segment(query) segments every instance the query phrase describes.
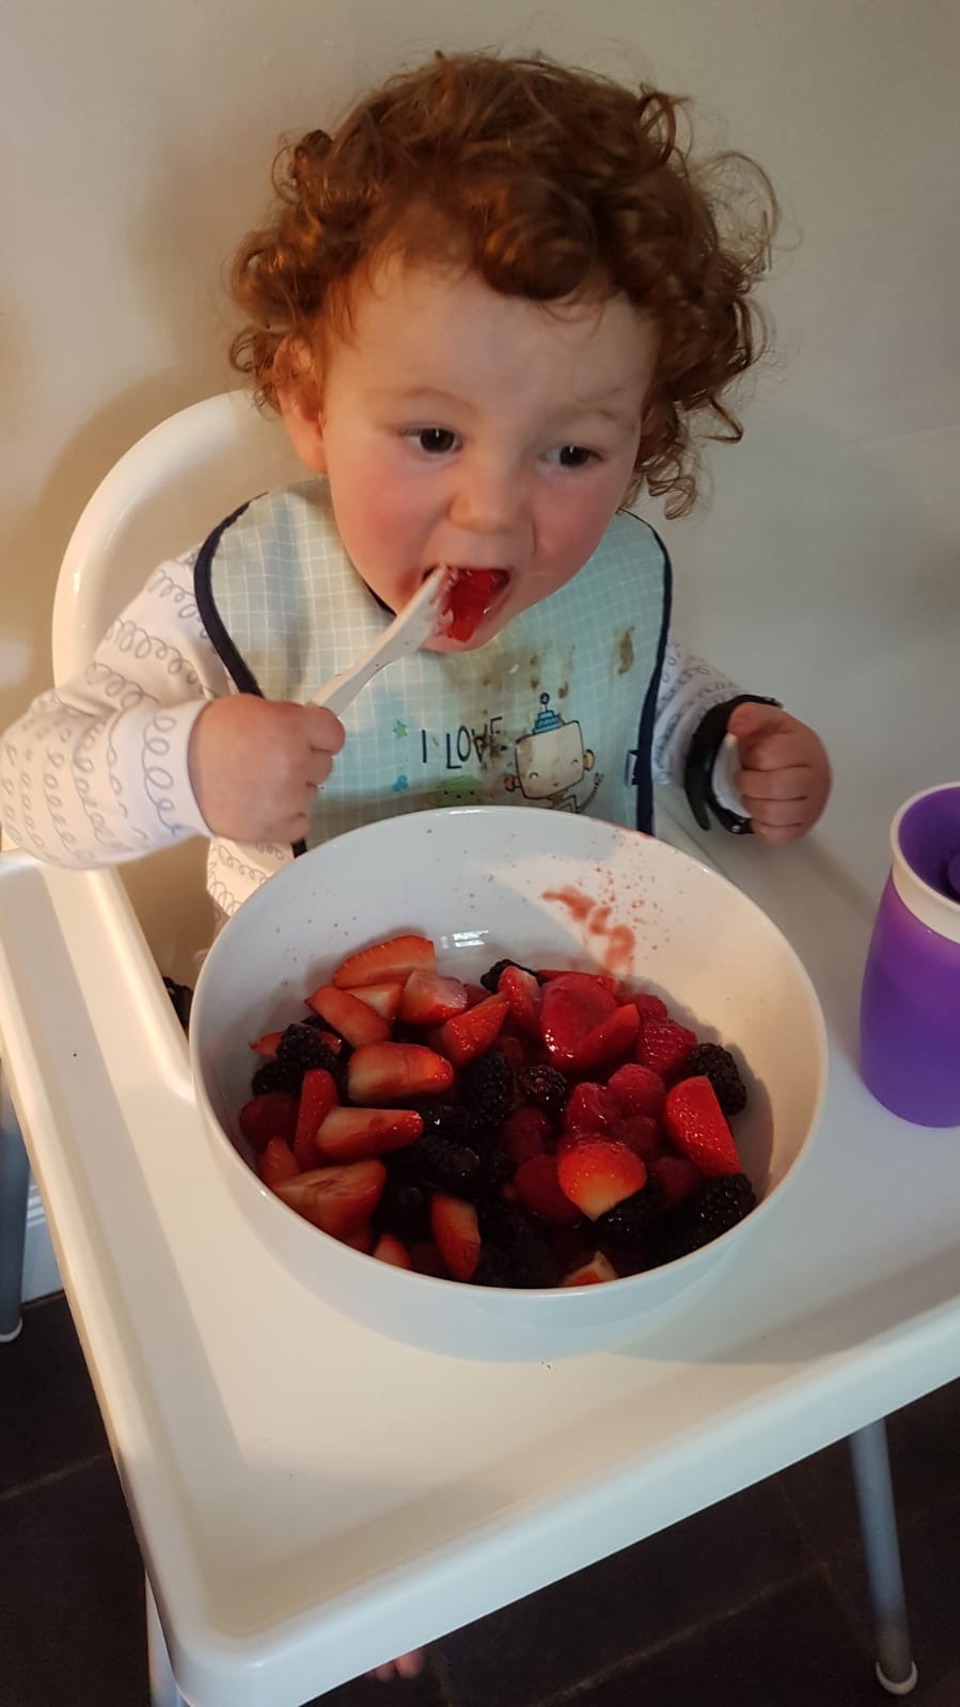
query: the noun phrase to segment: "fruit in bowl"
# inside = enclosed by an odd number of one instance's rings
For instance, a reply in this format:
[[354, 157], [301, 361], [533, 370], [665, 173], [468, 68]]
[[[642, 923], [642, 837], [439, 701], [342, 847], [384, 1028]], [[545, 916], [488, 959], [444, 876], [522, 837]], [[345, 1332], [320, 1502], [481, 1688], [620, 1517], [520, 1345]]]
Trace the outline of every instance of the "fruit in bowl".
[[523, 1287], [606, 1283], [681, 1258], [731, 1229], [756, 1205], [756, 1194], [742, 1167], [729, 1121], [744, 1109], [748, 1094], [733, 1055], [673, 1020], [663, 999], [602, 973], [528, 969], [509, 959], [496, 962], [474, 986], [438, 971], [432, 941], [409, 934], [367, 946], [344, 960], [284, 1028], [255, 1039], [251, 1096], [238, 1113], [239, 1132], [255, 1152], [258, 1176], [291, 1208], [325, 1232], [394, 1265], [471, 1284]]
[[[823, 1018], [806, 974], [774, 924], [718, 874], [666, 845], [590, 819], [504, 806], [412, 814], [355, 831], [308, 854], [258, 892], [226, 927], [205, 962], [193, 1004], [190, 1047], [198, 1095], [218, 1162], [252, 1228], [299, 1281], [370, 1328], [456, 1356], [547, 1358], [625, 1344], [695, 1298], [773, 1209], [816, 1125], [825, 1082]], [[724, 1046], [731, 1044], [749, 1064], [747, 1104], [736, 1064]]]

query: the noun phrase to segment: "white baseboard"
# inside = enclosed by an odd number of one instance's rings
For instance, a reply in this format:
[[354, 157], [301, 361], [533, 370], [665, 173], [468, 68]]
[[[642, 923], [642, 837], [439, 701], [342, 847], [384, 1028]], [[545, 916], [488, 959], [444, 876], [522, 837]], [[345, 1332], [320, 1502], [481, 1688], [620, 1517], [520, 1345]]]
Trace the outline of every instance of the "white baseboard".
[[44, 1210], [35, 1185], [31, 1182], [28, 1203], [22, 1290], [21, 1297], [26, 1302], [60, 1290], [62, 1285], [46, 1222]]

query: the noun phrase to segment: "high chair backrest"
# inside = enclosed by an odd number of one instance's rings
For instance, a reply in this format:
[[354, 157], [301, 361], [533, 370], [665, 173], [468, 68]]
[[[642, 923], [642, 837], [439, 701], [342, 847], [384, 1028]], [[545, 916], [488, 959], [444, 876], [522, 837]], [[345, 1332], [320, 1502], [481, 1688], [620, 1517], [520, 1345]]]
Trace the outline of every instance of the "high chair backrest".
[[[197, 544], [239, 504], [265, 490], [304, 476], [280, 424], [257, 412], [246, 392], [234, 392], [212, 397], [184, 409], [150, 431], [119, 459], [92, 495], [78, 521], [64, 555], [55, 596], [52, 637], [54, 680], [62, 682], [85, 664], [111, 622], [146, 581], [156, 564]], [[119, 869], [161, 970], [183, 982], [194, 983], [197, 952], [207, 945], [213, 920], [203, 880], [206, 843], [198, 839]]]
[[247, 393], [238, 391], [211, 397], [188, 407], [156, 426], [127, 451], [104, 478], [83, 510], [66, 549], [56, 589], [52, 636], [54, 679], [61, 682], [87, 660], [114, 617], [145, 582], [156, 564], [201, 542], [212, 528], [238, 505], [262, 491], [304, 476], [280, 424], [257, 411]]

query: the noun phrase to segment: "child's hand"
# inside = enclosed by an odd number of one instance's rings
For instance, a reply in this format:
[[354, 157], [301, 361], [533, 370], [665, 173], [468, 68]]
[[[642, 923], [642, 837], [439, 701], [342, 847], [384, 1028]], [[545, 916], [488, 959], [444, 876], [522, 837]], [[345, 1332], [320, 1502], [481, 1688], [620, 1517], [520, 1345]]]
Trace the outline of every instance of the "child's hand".
[[831, 771], [825, 748], [813, 730], [778, 707], [746, 701], [732, 710], [726, 731], [737, 738], [741, 766], [734, 782], [758, 838], [769, 844], [785, 844], [809, 831], [823, 812], [831, 787]]
[[331, 774], [332, 756], [340, 751], [344, 738], [343, 726], [330, 710], [268, 701], [244, 694], [211, 701], [196, 718], [188, 750], [189, 775], [196, 800], [211, 834], [242, 842], [294, 842], [304, 837], [316, 788]]

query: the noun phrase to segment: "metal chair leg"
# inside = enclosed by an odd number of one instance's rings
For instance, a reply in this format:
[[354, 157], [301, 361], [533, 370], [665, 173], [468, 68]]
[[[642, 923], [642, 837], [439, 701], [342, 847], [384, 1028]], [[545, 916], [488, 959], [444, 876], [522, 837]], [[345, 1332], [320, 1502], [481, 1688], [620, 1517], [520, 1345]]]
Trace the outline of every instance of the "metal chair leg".
[[160, 1623], [155, 1600], [149, 1580], [145, 1575], [147, 1638], [150, 1696], [150, 1707], [189, 1707], [179, 1691], [173, 1676], [165, 1640]]
[[849, 1437], [865, 1564], [874, 1624], [877, 1655], [876, 1671], [879, 1682], [891, 1695], [904, 1696], [912, 1692], [917, 1682], [917, 1671], [912, 1657], [904, 1595], [897, 1530], [884, 1419], [879, 1420]]
[[23, 1268], [29, 1183], [29, 1165], [18, 1123], [0, 1063], [0, 1344], [15, 1339], [22, 1328], [21, 1307]]

